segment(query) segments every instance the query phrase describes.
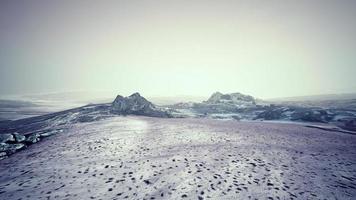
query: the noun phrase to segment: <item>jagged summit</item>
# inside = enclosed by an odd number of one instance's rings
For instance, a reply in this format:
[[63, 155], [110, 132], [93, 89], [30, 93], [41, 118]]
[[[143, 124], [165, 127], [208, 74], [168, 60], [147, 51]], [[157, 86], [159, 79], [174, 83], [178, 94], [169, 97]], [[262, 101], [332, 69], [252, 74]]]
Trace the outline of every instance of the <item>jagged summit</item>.
[[205, 102], [208, 103], [226, 103], [239, 104], [243, 102], [246, 103], [250, 103], [255, 104], [255, 98], [251, 96], [236, 92], [237, 93], [224, 94], [220, 92], [216, 92], [211, 95], [211, 97]]
[[[137, 98], [141, 97], [144, 98], [139, 94], [141, 93], [136, 92], [132, 94], [128, 97]], [[146, 101], [147, 101], [147, 100], [146, 99]]]
[[118, 95], [112, 104], [112, 113], [117, 114], [125, 114], [123, 115], [130, 114], [141, 115], [159, 117], [166, 117], [169, 115], [165, 112], [159, 109], [152, 103], [143, 97], [137, 92], [127, 97], [124, 97], [120, 95]]
[[224, 95], [220, 92], [217, 92], [213, 93], [207, 101], [207, 102], [211, 102], [211, 103], [219, 101], [219, 99]]

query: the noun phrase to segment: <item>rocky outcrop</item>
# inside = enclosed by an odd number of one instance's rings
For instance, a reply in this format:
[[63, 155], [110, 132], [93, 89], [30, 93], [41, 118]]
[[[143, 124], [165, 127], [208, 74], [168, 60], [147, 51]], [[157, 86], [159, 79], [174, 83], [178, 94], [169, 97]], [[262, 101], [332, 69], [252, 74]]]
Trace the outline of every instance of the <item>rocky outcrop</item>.
[[256, 119], [265, 120], [281, 120], [283, 117], [283, 113], [289, 110], [283, 107], [280, 107], [272, 105], [270, 106], [264, 107], [264, 111], [263, 109], [255, 118], [256, 121]]
[[40, 133], [40, 137], [46, 137], [59, 133], [63, 132], [63, 130], [61, 129], [57, 130], [54, 130], [42, 132]]
[[14, 133], [13, 134], [13, 135], [15, 139], [16, 142], [19, 143], [24, 142], [26, 139], [27, 138], [23, 135], [16, 132]]
[[116, 114], [127, 115], [131, 114], [136, 115], [141, 115], [155, 117], [170, 117], [169, 113], [166, 112], [159, 109], [153, 104], [147, 100], [138, 93], [135, 93], [127, 97], [124, 97], [120, 95], [118, 95], [112, 104], [112, 108], [111, 109], [112, 113]]
[[222, 95], [223, 97], [223, 94], [219, 92], [215, 92], [215, 94], [214, 92], [206, 102], [209, 103], [216, 103], [220, 101], [221, 97]]
[[19, 150], [26, 148], [26, 146], [34, 144], [40, 141], [44, 138], [62, 132], [67, 127], [72, 124], [79, 123], [85, 123], [104, 119], [118, 114], [123, 115], [140, 115], [154, 117], [172, 117], [168, 110], [164, 110], [156, 106], [147, 100], [138, 93], [135, 93], [128, 97], [117, 96], [113, 103], [105, 104], [94, 104], [59, 112], [41, 116], [13, 121], [6, 123], [0, 125], [0, 159], [5, 158]]
[[39, 133], [36, 133], [32, 134], [26, 138], [25, 142], [29, 144], [33, 144], [39, 142], [40, 140], [40, 135]]
[[15, 153], [16, 151], [21, 149], [25, 147], [25, 144], [20, 143], [16, 144], [10, 144], [4, 143], [0, 143], [0, 151], [6, 153], [6, 155], [9, 155]]
[[0, 143], [13, 142], [15, 141], [15, 139], [13, 135], [11, 134], [0, 134]]
[[214, 103], [212, 104], [220, 103], [224, 103], [239, 104], [243, 103], [244, 104], [248, 103], [255, 104], [255, 98], [249, 95], [247, 95], [239, 93], [223, 94], [219, 92], [215, 92], [205, 103]]
[[[240, 93], [236, 93], [224, 94], [219, 92], [215, 92], [215, 93], [211, 95], [209, 99], [200, 103], [184, 104], [176, 104], [169, 107], [175, 109], [179, 111], [186, 112], [190, 111], [190, 113], [195, 113], [197, 117], [205, 116], [206, 117], [210, 117], [210, 115], [219, 114], [228, 114], [230, 118], [231, 116], [230, 114], [242, 113], [244, 114], [247, 112], [254, 112], [258, 107], [255, 98], [249, 95], [245, 95]], [[223, 117], [225, 116], [220, 116]]]
[[356, 110], [351, 109], [353, 104], [350, 104], [350, 108], [341, 107], [341, 109], [315, 106], [307, 106], [296, 104], [272, 104], [268, 102], [257, 99], [249, 95], [238, 93], [224, 94], [216, 91], [208, 100], [200, 103], [186, 104], [176, 104], [169, 107], [173, 109], [178, 113], [184, 113], [181, 116], [205, 117], [210, 118], [227, 119], [248, 120], [263, 120], [292, 121], [319, 123], [326, 123], [333, 124], [346, 130], [352, 131], [356, 131]]
[[3, 159], [19, 150], [25, 147], [26, 145], [23, 143], [25, 136], [22, 135], [18, 133], [8, 134], [10, 133], [6, 133], [4, 134], [0, 134], [0, 160]]
[[19, 150], [23, 149], [27, 146], [38, 142], [44, 138], [61, 132], [76, 123], [87, 123], [119, 115], [140, 115], [154, 117], [197, 117], [225, 119], [248, 120], [273, 120], [294, 121], [326, 123], [333, 123], [342, 128], [351, 131], [356, 131], [356, 111], [347, 107], [340, 109], [316, 107], [308, 107], [300, 105], [295, 106], [283, 104], [274, 105], [268, 104], [249, 95], [239, 93], [223, 94], [217, 91], [206, 101], [199, 103], [190, 102], [171, 105], [164, 108], [153, 104], [138, 93], [125, 97], [118, 95], [112, 103], [100, 104], [92, 104], [59, 112], [46, 115], [0, 123], [0, 160]]
[[56, 129], [52, 130], [48, 129], [46, 130], [38, 131], [38, 132], [30, 134], [24, 135], [16, 132], [12, 133], [10, 133], [0, 134], [0, 160], [1, 160], [18, 151], [25, 148], [29, 145], [39, 142], [41, 138], [47, 137], [58, 133], [63, 132], [63, 130], [61, 129]]
[[263, 108], [259, 114], [257, 115], [255, 119], [264, 120], [278, 120], [291, 121], [310, 122], [314, 122], [327, 123], [332, 121], [335, 116], [331, 110], [327, 110], [315, 107], [316, 108], [308, 107], [310, 108], [304, 107], [303, 107], [275, 105], [271, 104], [273, 105], [263, 107]]

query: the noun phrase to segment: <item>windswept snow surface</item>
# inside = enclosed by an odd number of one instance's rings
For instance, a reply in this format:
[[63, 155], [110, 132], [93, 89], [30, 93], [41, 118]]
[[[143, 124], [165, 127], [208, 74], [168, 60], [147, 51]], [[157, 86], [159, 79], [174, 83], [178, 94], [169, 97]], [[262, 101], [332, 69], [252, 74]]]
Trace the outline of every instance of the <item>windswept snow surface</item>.
[[0, 161], [0, 199], [175, 199], [356, 199], [356, 136], [354, 135], [305, 127], [299, 124], [287, 124], [228, 121], [205, 119], [167, 119], [130, 116], [126, 117], [120, 116], [93, 122], [75, 124], [66, 132], [52, 136], [6, 159]]

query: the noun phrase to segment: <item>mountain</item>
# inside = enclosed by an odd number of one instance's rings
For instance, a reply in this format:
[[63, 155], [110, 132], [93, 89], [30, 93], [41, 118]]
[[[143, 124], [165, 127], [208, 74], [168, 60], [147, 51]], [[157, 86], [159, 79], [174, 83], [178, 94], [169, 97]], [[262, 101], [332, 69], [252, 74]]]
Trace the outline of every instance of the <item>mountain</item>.
[[[72, 125], [79, 123], [85, 123], [97, 121], [113, 117], [119, 115], [139, 115], [164, 118], [171, 117], [171, 114], [161, 108], [157, 107], [139, 94], [140, 93], [135, 93], [127, 97], [120, 96], [119, 94], [112, 103], [102, 104], [92, 104], [59, 112], [52, 113], [45, 115], [10, 121], [5, 121], [0, 123], [0, 160], [14, 153], [19, 150], [26, 148], [27, 146], [38, 142], [43, 138], [65, 131]], [[15, 139], [17, 138], [21, 138], [21, 140]]]
[[220, 103], [227, 103], [239, 105], [248, 103], [250, 104], [254, 104], [256, 103], [255, 98], [249, 95], [241, 94], [242, 93], [237, 93], [223, 94], [219, 92], [215, 92], [215, 93], [211, 95], [211, 96], [205, 103], [213, 104]]
[[135, 93], [127, 97], [124, 97], [120, 95], [118, 95], [112, 104], [112, 110], [111, 108], [112, 113], [117, 114], [121, 114], [126, 115], [130, 114], [139, 115], [151, 116], [156, 117], [168, 117], [169, 115], [167, 112], [163, 111], [155, 106], [154, 104], [150, 102], [139, 94], [140, 93]]
[[125, 97], [118, 95], [112, 103], [100, 104], [92, 104], [59, 112], [12, 121], [4, 121], [0, 123], [0, 159], [41, 140], [42, 138], [65, 131], [75, 124], [92, 122], [110, 118], [120, 115], [140, 115], [144, 116], [165, 118], [174, 117], [206, 118], [225, 119], [248, 120], [266, 120], [289, 121], [320, 123], [333, 125], [348, 131], [356, 131], [356, 111], [351, 108], [329, 108], [313, 107], [273, 104], [268, 105], [258, 103], [254, 97], [238, 93], [224, 94], [216, 92], [206, 101], [199, 103], [190, 102], [171, 105], [166, 107], [156, 106], [138, 93]]
[[178, 117], [200, 117], [220, 119], [254, 120], [264, 121], [264, 120], [304, 122], [332, 124], [349, 131], [356, 131], [356, 112], [354, 100], [344, 100], [330, 103], [330, 101], [314, 105], [312, 103], [308, 104], [300, 103], [293, 103], [289, 104], [285, 103], [271, 103], [259, 100], [249, 95], [242, 94], [237, 92], [236, 93], [224, 94], [216, 91], [210, 98], [200, 103], [185, 103], [175, 104], [169, 107], [174, 110], [173, 116]]

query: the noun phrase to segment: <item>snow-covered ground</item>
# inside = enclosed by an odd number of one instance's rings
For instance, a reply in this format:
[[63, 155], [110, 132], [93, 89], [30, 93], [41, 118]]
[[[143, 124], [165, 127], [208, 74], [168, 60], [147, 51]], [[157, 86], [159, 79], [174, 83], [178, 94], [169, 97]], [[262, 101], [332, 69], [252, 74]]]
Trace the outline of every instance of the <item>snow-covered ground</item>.
[[245, 122], [205, 119], [169, 119], [132, 116], [126, 117], [118, 116], [95, 122], [74, 124], [66, 132], [49, 137], [38, 143], [5, 159], [0, 161], [0, 199], [175, 199], [356, 199], [356, 135], [305, 127], [300, 124], [286, 124], [255, 122]]

